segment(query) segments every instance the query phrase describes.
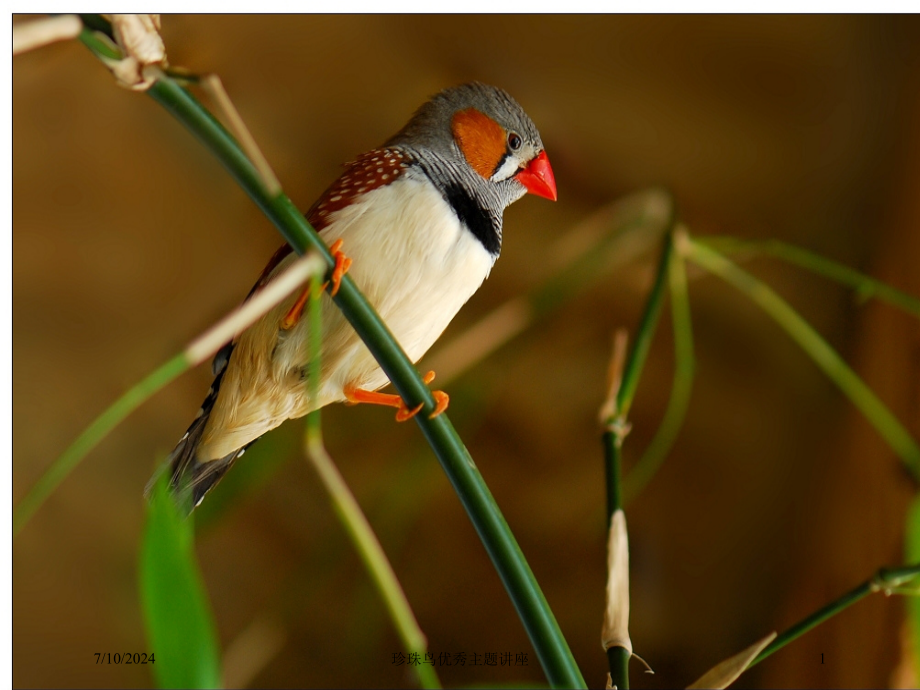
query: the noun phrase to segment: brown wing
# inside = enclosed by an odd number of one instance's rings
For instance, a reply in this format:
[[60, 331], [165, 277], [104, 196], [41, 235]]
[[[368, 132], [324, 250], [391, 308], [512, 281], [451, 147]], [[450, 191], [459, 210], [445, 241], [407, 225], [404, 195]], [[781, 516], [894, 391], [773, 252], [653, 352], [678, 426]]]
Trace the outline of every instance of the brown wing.
[[363, 154], [354, 161], [347, 164], [344, 172], [321, 196], [306, 214], [309, 221], [319, 233], [329, 224], [331, 215], [353, 203], [357, 197], [391, 183], [405, 172], [409, 164], [406, 155], [399, 150], [390, 148], [373, 150]]

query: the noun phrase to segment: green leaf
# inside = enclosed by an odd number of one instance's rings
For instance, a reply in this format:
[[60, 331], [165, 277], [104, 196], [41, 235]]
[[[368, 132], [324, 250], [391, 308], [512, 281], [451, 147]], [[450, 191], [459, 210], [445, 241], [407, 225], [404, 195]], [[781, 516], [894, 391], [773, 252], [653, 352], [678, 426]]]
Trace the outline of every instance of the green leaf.
[[184, 517], [169, 492], [165, 473], [155, 485], [148, 505], [146, 526], [140, 556], [140, 590], [149, 650], [156, 655], [156, 663], [151, 667], [158, 686], [162, 688], [215, 688], [221, 685], [221, 674], [216, 630], [206, 593], [194, 554], [193, 526], [191, 520]]
[[860, 301], [864, 301], [871, 298], [878, 298], [920, 319], [920, 299], [844, 265], [801, 247], [774, 240], [744, 240], [731, 237], [716, 236], [697, 239], [697, 241], [723, 253], [765, 253], [848, 286], [855, 290]]
[[819, 335], [817, 331], [771, 288], [745, 271], [716, 251], [686, 235], [679, 236], [680, 253], [708, 271], [717, 275], [735, 287], [770, 315], [840, 389], [862, 413], [899, 457], [913, 477], [920, 480], [920, 445], [887, 407], [831, 346]]
[[[905, 535], [905, 561], [909, 563], [920, 563], [920, 494], [913, 501], [908, 511]], [[905, 597], [911, 633], [916, 677], [920, 678], [920, 596]]]

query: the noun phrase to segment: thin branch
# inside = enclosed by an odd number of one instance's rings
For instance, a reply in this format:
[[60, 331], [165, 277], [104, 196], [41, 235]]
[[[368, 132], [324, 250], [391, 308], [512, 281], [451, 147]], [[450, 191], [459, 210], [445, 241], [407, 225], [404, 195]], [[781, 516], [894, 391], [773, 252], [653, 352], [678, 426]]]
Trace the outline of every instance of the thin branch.
[[202, 87], [212, 96], [227, 120], [231, 130], [248, 156], [260, 173], [269, 196], [275, 196], [282, 191], [282, 187], [271, 167], [226, 91], [218, 75], [210, 74], [198, 80]]
[[671, 254], [674, 250], [673, 236], [669, 233], [667, 234], [652, 288], [642, 316], [632, 350], [628, 359], [617, 399], [617, 416], [626, 421], [638, 384], [662, 310]]
[[888, 595], [899, 592], [902, 587], [920, 576], [920, 564], [880, 569], [875, 575], [794, 625], [779, 635], [751, 662], [750, 666], [756, 665], [780, 649], [828, 619], [870, 594], [881, 591]]
[[[325, 448], [322, 440], [309, 432], [306, 444], [307, 455], [328, 493], [334, 509], [353, 544], [384, 604], [406, 650], [424, 658], [428, 648], [426, 638], [421, 629], [395, 573], [367, 519]], [[413, 667], [423, 688], [441, 688], [440, 682], [432, 666], [423, 663]]]
[[603, 421], [605, 429], [602, 439], [605, 456], [607, 483], [608, 524], [616, 510], [622, 508], [621, 489], [622, 444], [629, 431], [628, 414], [662, 309], [665, 285], [674, 248], [672, 233], [666, 236], [654, 283], [643, 312], [635, 342], [616, 387], [615, 404], [606, 403], [602, 409], [611, 414]]
[[621, 386], [626, 359], [628, 340], [628, 331], [624, 328], [619, 328], [614, 332], [613, 343], [613, 349], [607, 375], [607, 396], [599, 411], [599, 420], [602, 425], [608, 423], [617, 416], [617, 400]]
[[[628, 630], [629, 601], [628, 546], [625, 515], [622, 510], [621, 489], [622, 444], [629, 429], [628, 414], [660, 316], [664, 298], [664, 290], [674, 250], [672, 232], [667, 233], [654, 282], [641, 319], [634, 345], [624, 366], [625, 338], [616, 339], [608, 380], [609, 391], [601, 415], [605, 428], [602, 438], [607, 485], [608, 549], [608, 571], [607, 604], [602, 638], [608, 660], [610, 683], [619, 690], [629, 688], [628, 661], [633, 652]], [[672, 206], [669, 227], [673, 226], [675, 216]]]

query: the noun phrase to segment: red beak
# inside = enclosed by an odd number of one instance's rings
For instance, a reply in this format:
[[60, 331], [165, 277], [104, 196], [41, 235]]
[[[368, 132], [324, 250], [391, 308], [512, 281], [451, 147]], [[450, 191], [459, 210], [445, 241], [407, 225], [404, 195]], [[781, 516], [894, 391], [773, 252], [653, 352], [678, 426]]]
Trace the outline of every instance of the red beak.
[[554, 175], [545, 151], [544, 151], [531, 161], [529, 165], [515, 176], [518, 181], [525, 186], [528, 192], [554, 201], [558, 200]]

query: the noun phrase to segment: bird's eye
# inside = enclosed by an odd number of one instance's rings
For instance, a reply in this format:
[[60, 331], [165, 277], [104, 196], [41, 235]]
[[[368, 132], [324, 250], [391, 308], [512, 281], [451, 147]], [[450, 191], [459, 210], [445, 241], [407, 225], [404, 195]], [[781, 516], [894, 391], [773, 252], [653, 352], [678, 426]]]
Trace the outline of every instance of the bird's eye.
[[520, 149], [523, 142], [521, 137], [517, 133], [511, 132], [508, 136], [508, 144], [511, 150], [516, 151]]

